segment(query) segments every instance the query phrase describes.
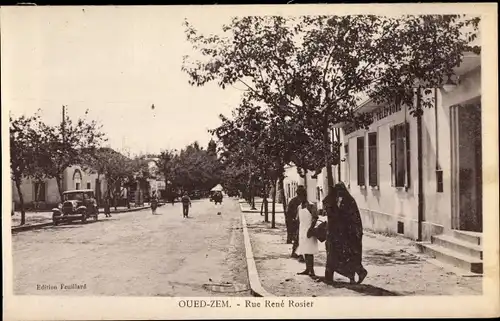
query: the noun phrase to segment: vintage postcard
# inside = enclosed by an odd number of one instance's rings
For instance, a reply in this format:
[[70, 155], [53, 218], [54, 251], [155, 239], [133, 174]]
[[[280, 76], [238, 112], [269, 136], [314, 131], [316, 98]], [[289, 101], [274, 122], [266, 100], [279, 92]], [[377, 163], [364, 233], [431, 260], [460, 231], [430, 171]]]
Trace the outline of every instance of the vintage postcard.
[[499, 276], [497, 4], [433, 4], [222, 6], [146, 6], [0, 7], [1, 56], [3, 284], [4, 320], [189, 319], [264, 318], [499, 317]]

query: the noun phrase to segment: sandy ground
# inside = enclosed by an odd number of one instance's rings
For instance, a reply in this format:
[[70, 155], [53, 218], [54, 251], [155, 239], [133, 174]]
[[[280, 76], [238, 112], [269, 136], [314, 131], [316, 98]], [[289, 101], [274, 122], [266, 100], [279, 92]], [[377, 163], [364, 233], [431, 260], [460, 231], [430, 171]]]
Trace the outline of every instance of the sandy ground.
[[[449, 272], [426, 261], [427, 257], [419, 253], [412, 241], [401, 237], [390, 237], [372, 233], [366, 231], [363, 240], [363, 262], [369, 273], [362, 285], [348, 285], [348, 279], [335, 273], [336, 285], [333, 286], [315, 282], [307, 276], [296, 275], [296, 273], [304, 270], [305, 265], [290, 257], [291, 245], [286, 244], [286, 235], [283, 214], [277, 215], [277, 229], [270, 229], [270, 223], [264, 223], [261, 215], [253, 213], [245, 213], [257, 267], [262, 285], [268, 291], [278, 296], [359, 296], [363, 295], [384, 296], [431, 295], [480, 295], [482, 291], [482, 277], [461, 277]], [[320, 254], [315, 257], [315, 270], [317, 275], [323, 276], [326, 259], [325, 243], [320, 243]]]
[[[246, 265], [239, 207], [237, 201], [226, 199], [222, 208], [222, 215], [218, 216], [214, 205], [207, 200], [193, 201], [189, 219], [183, 219], [180, 204], [162, 206], [158, 210], [158, 215], [152, 215], [150, 209], [118, 215], [86, 224], [76, 223], [13, 234], [14, 294], [74, 295], [143, 296], [249, 296]], [[60, 289], [60, 284], [85, 286], [85, 289]], [[58, 290], [40, 290], [43, 285], [55, 286]]]

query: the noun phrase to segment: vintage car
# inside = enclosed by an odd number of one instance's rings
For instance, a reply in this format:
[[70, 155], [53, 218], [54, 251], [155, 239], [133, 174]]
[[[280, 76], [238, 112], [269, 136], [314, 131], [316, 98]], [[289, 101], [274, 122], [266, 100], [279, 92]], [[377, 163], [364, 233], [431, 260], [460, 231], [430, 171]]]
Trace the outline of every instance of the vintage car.
[[94, 191], [90, 189], [84, 189], [82, 190], [75, 190], [63, 192], [63, 202], [56, 208], [52, 208], [53, 216], [53, 224], [56, 225], [63, 222], [80, 221], [85, 224], [90, 217], [96, 222], [98, 219], [98, 206], [94, 195]]

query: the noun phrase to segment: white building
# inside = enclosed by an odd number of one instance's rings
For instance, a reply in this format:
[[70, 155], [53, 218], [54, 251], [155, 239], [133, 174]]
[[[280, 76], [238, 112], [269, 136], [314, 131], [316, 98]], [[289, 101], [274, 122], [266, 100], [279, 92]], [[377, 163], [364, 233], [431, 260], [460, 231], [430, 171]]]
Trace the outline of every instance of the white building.
[[[423, 249], [443, 261], [477, 272], [482, 271], [482, 160], [481, 125], [481, 68], [479, 56], [471, 55], [464, 57], [462, 64], [455, 70], [460, 79], [456, 85], [433, 90], [435, 107], [424, 110], [419, 133], [417, 119], [409, 113], [409, 106], [394, 108], [366, 101], [356, 109], [361, 113], [372, 113], [374, 121], [367, 130], [355, 130], [345, 127], [341, 130], [340, 140], [342, 144], [340, 168], [335, 165], [333, 172], [335, 179], [345, 182], [356, 201], [360, 210], [364, 227], [376, 231], [403, 235], [415, 240], [423, 241]], [[316, 201], [321, 190], [326, 191], [326, 170], [324, 169], [313, 184], [308, 184], [309, 201]], [[288, 168], [285, 186], [299, 180], [293, 174], [295, 168]], [[309, 187], [315, 184], [316, 192]]]
[[[50, 179], [38, 180], [27, 178], [22, 181], [21, 188], [26, 208], [38, 209], [42, 210], [52, 208], [60, 202], [60, 196], [58, 187], [55, 178]], [[84, 171], [80, 166], [71, 166], [64, 171], [63, 176], [62, 187], [63, 191], [77, 189], [94, 189], [97, 199], [101, 199], [107, 189], [107, 183], [103, 175], [97, 181], [97, 174]], [[17, 189], [13, 181], [12, 183], [12, 190], [13, 200], [16, 206], [19, 205], [19, 197]]]

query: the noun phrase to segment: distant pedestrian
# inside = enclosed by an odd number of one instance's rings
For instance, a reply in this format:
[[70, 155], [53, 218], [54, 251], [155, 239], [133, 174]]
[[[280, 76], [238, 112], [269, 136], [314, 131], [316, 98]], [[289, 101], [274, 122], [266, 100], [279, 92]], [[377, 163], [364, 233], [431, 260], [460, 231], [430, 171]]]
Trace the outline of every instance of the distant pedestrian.
[[158, 206], [158, 198], [156, 194], [157, 193], [153, 191], [150, 202], [151, 204], [152, 214], [155, 215], [156, 215], [156, 211]]
[[110, 204], [110, 200], [109, 196], [106, 196], [104, 200], [104, 209], [105, 217], [111, 217], [110, 210], [111, 205]]
[[222, 205], [223, 195], [221, 191], [217, 191], [213, 197], [214, 202], [217, 210], [217, 215], [221, 215], [221, 209]]
[[[335, 272], [348, 277], [351, 283], [361, 283], [367, 275], [367, 271], [362, 264], [362, 244], [363, 228], [358, 207], [353, 197], [352, 197], [343, 183], [337, 183], [333, 189], [332, 193], [329, 193], [323, 202], [327, 212], [328, 218], [328, 226], [326, 243], [327, 259], [325, 273], [325, 281], [329, 282], [333, 282]], [[358, 276], [358, 282], [354, 281], [356, 273]]]
[[315, 227], [318, 217], [317, 212], [314, 206], [307, 201], [306, 193], [300, 193], [299, 197], [301, 201], [298, 211], [299, 223], [299, 241], [297, 251], [298, 254], [304, 255], [306, 268], [303, 272], [297, 273], [300, 275], [308, 275], [313, 278], [316, 277], [314, 269], [314, 255], [318, 253], [318, 240], [310, 231]]
[[183, 217], [186, 218], [187, 218], [189, 213], [189, 209], [191, 206], [191, 201], [187, 193], [188, 192], [184, 192], [184, 193], [181, 200], [183, 209]]

